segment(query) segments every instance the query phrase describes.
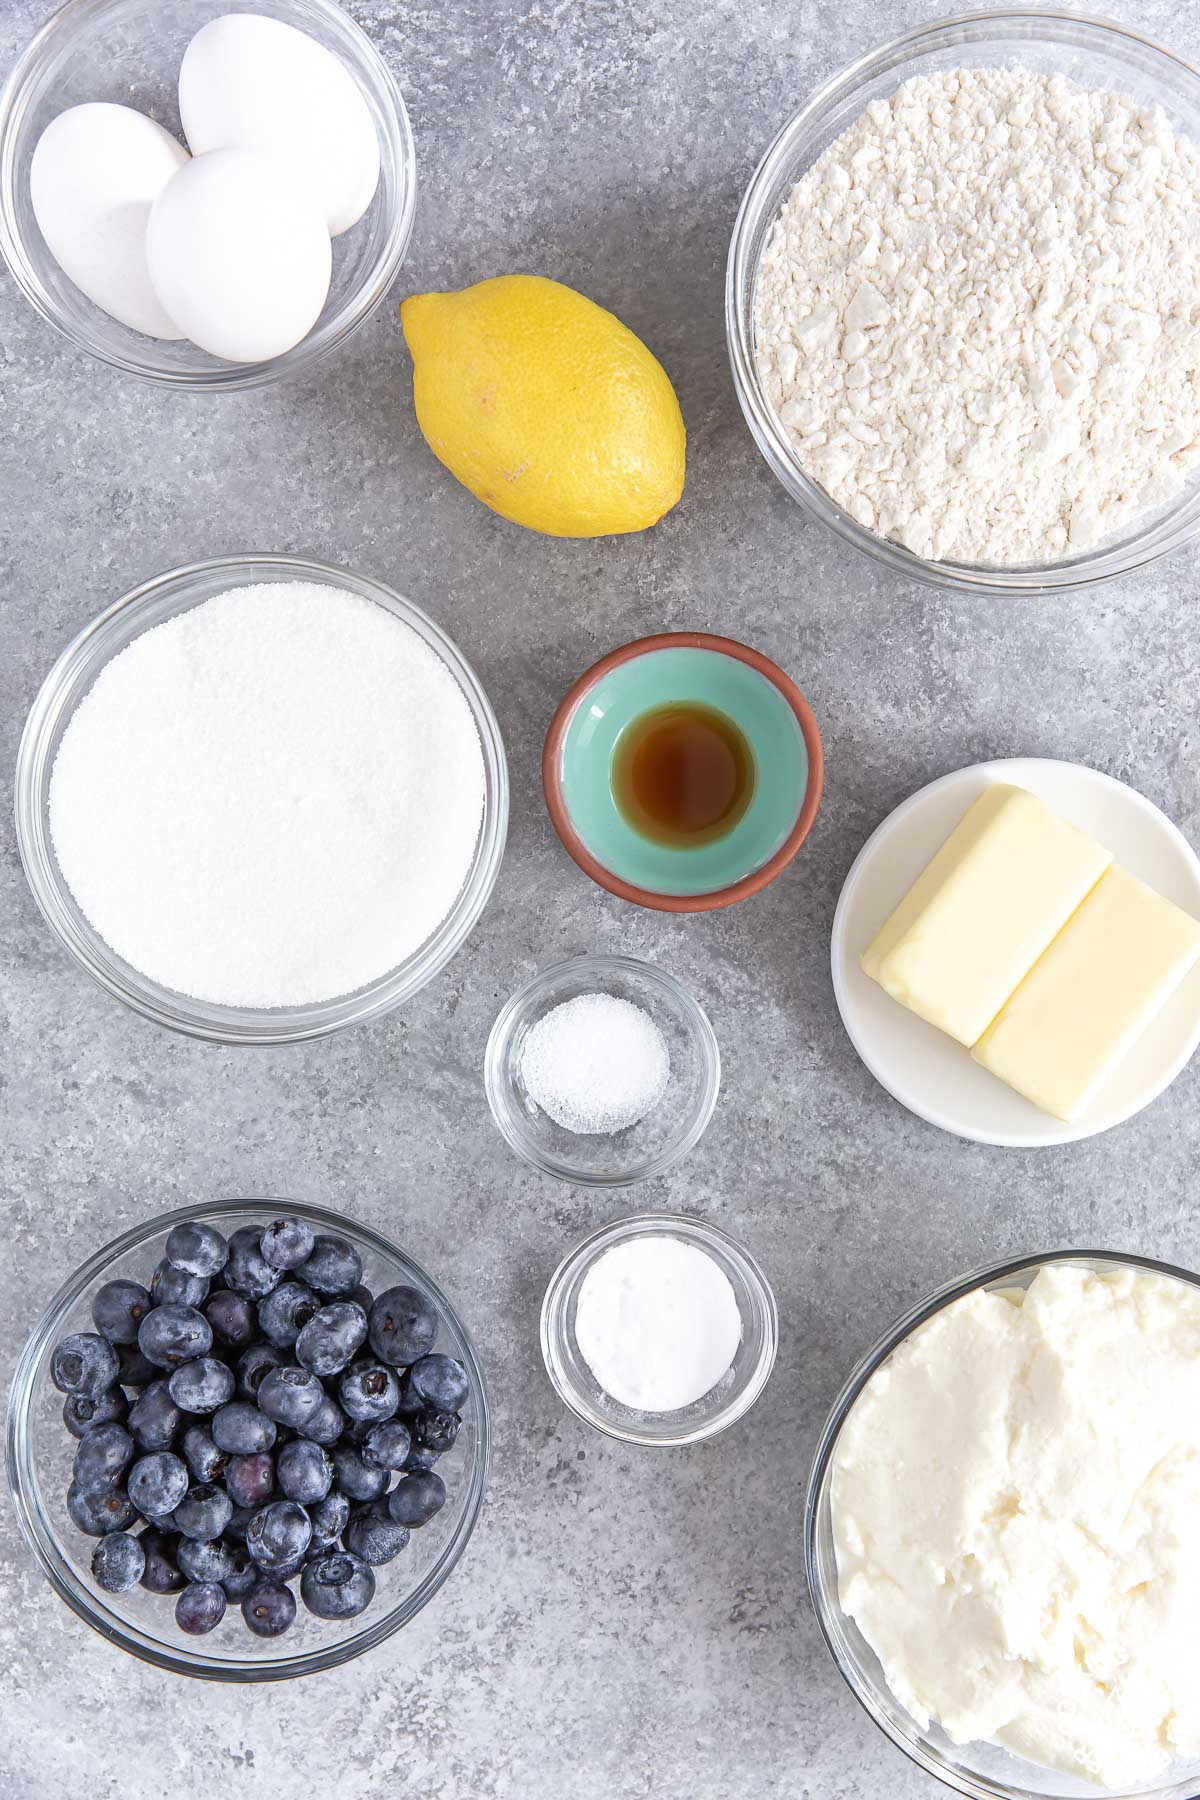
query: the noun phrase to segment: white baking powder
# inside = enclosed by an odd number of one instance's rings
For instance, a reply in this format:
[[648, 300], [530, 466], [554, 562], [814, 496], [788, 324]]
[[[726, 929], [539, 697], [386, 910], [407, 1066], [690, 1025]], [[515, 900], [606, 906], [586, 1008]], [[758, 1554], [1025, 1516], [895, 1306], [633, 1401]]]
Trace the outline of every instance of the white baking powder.
[[485, 783], [481, 745], [469, 707], [451, 671], [413, 629], [371, 601], [341, 590], [300, 582], [250, 586], [226, 592], [144, 633], [107, 664], [67, 725], [54, 765], [49, 794], [50, 828], [61, 870], [80, 908], [102, 938], [139, 971], [175, 991], [211, 1002], [263, 1008], [324, 1001], [375, 980], [418, 948], [448, 913], [469, 870], [481, 822]]
[[1087, 548], [1170, 498], [1200, 458], [1200, 156], [1159, 110], [1026, 69], [956, 70], [912, 79], [888, 101], [878, 100], [821, 156], [792, 191], [766, 245], [756, 296], [756, 356], [765, 387], [805, 468], [860, 524], [929, 558], [1008, 564], [1058, 560]]
[[530, 1099], [559, 1125], [579, 1135], [598, 1135], [626, 1129], [645, 1116], [663, 1097], [670, 1075], [669, 1049], [658, 1025], [642, 1008], [617, 996], [598, 992], [580, 995], [554, 1007], [531, 1027], [520, 1051], [520, 1075]]
[[621, 1404], [647, 1412], [670, 1412], [692, 1404], [713, 1389], [732, 1366], [741, 1339], [742, 1324], [734, 1290], [725, 1273], [708, 1253], [681, 1239], [659, 1234], [631, 1238], [602, 1253], [581, 1282], [576, 1305], [575, 1335], [581, 1354], [601, 1387]]

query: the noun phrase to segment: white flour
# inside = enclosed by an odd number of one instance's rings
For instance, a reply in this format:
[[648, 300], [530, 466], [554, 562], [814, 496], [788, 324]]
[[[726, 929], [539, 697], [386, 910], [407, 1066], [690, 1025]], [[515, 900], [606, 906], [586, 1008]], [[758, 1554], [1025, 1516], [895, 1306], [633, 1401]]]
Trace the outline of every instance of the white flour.
[[83, 913], [108, 944], [142, 973], [177, 991], [216, 1003], [261, 1007], [319, 1002], [353, 990], [384, 974], [420, 946], [449, 911], [470, 868], [483, 810], [485, 779], [481, 746], [470, 708], [449, 668], [411, 627], [368, 599], [322, 585], [291, 582], [232, 589], [142, 634], [107, 665], [68, 723], [54, 764], [49, 795], [50, 832], [63, 874]]
[[1078, 553], [1167, 500], [1200, 458], [1200, 158], [1159, 110], [1022, 69], [957, 70], [906, 82], [889, 102], [875, 101], [794, 187], [768, 240], [758, 279], [755, 352], [766, 389], [808, 473], [861, 524], [927, 558], [1004, 564], [1057, 560]]

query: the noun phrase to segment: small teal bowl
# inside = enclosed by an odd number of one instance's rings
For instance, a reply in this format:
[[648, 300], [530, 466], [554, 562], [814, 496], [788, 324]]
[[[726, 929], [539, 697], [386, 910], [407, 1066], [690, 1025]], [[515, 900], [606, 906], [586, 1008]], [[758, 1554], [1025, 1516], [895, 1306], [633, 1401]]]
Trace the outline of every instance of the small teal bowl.
[[[718, 909], [754, 895], [771, 882], [799, 851], [817, 815], [823, 784], [823, 751], [812, 709], [792, 680], [762, 654], [729, 638], [704, 633], [670, 633], [643, 638], [614, 651], [591, 667], [569, 691], [552, 720], [543, 751], [543, 787], [552, 822], [569, 855], [596, 883], [617, 896], [652, 909], [682, 913]], [[755, 790], [745, 812], [727, 834], [694, 847], [667, 846], [643, 836], [623, 817], [614, 792], [612, 774], [615, 750], [624, 730], [651, 709], [674, 702], [706, 704], [731, 718], [749, 742], [755, 765]]]

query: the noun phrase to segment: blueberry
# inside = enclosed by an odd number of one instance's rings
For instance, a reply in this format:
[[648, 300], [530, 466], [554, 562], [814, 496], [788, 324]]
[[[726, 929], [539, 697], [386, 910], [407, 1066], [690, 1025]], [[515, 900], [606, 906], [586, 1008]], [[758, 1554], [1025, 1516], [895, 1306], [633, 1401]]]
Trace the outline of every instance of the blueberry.
[[210, 1295], [211, 1278], [191, 1274], [175, 1267], [164, 1257], [157, 1265], [152, 1276], [150, 1288], [152, 1302], [155, 1307], [170, 1304], [199, 1308]]
[[106, 1339], [94, 1333], [70, 1334], [57, 1345], [52, 1355], [50, 1367], [51, 1381], [64, 1394], [84, 1393], [94, 1397], [112, 1386], [117, 1380], [119, 1363], [116, 1351]]
[[283, 1270], [294, 1269], [307, 1260], [313, 1249], [314, 1237], [310, 1227], [302, 1221], [292, 1218], [281, 1218], [274, 1221], [263, 1231], [260, 1242], [261, 1255], [270, 1266]]
[[325, 1450], [318, 1443], [297, 1438], [283, 1446], [276, 1459], [276, 1471], [279, 1488], [287, 1498], [307, 1506], [318, 1502], [329, 1493], [333, 1477], [332, 1463]]
[[456, 1413], [430, 1410], [419, 1414], [413, 1422], [412, 1432], [414, 1443], [417, 1447], [430, 1449], [440, 1455], [451, 1448], [456, 1440], [461, 1422]]
[[358, 1251], [342, 1237], [319, 1234], [314, 1239], [313, 1248], [309, 1258], [297, 1268], [297, 1276], [320, 1294], [340, 1295], [347, 1294], [361, 1282], [362, 1264]]
[[100, 1540], [92, 1557], [91, 1572], [98, 1586], [110, 1593], [128, 1592], [140, 1582], [145, 1568], [145, 1553], [141, 1540], [126, 1531], [114, 1531]]
[[399, 1402], [399, 1383], [393, 1370], [380, 1363], [367, 1363], [354, 1366], [344, 1373], [339, 1384], [338, 1397], [343, 1410], [351, 1420], [378, 1422], [391, 1418], [396, 1412]]
[[174, 1227], [166, 1239], [165, 1250], [166, 1260], [175, 1267], [195, 1276], [210, 1278], [220, 1273], [224, 1269], [228, 1256], [228, 1246], [223, 1235], [213, 1227], [199, 1221], [187, 1221]]
[[344, 1494], [334, 1491], [308, 1509], [312, 1528], [311, 1548], [326, 1549], [336, 1543], [346, 1528], [350, 1517], [350, 1502]]
[[180, 1629], [190, 1635], [203, 1635], [213, 1630], [221, 1621], [225, 1613], [227, 1602], [224, 1590], [216, 1581], [208, 1582], [192, 1582], [179, 1594], [175, 1610], [176, 1622]]
[[364, 1314], [368, 1316], [375, 1302], [375, 1297], [371, 1290], [364, 1285], [359, 1284], [346, 1295], [345, 1299], [356, 1304], [363, 1310]]
[[228, 1288], [256, 1301], [262, 1298], [276, 1286], [281, 1276], [281, 1270], [272, 1266], [263, 1258], [260, 1248], [261, 1232], [257, 1227], [247, 1226], [235, 1231], [229, 1239], [229, 1254], [224, 1273], [224, 1280]]
[[141, 1533], [138, 1540], [144, 1551], [145, 1565], [140, 1584], [149, 1591], [159, 1594], [177, 1593], [185, 1584], [185, 1578], [180, 1572], [176, 1559], [178, 1544], [174, 1537], [151, 1527]]
[[365, 1463], [387, 1470], [398, 1470], [402, 1468], [411, 1448], [410, 1434], [406, 1426], [399, 1420], [389, 1420], [372, 1425], [362, 1442], [360, 1454]]
[[391, 1518], [386, 1500], [381, 1500], [372, 1503], [356, 1513], [347, 1528], [344, 1539], [346, 1550], [366, 1564], [379, 1566], [393, 1560], [408, 1544], [410, 1537], [409, 1529]]
[[160, 1372], [144, 1355], [137, 1344], [116, 1346], [119, 1364], [118, 1381], [125, 1387], [144, 1387], [159, 1378]]
[[282, 1572], [284, 1566], [302, 1558], [311, 1540], [312, 1530], [308, 1515], [303, 1506], [291, 1499], [268, 1504], [256, 1514], [247, 1531], [246, 1548], [257, 1564], [268, 1574]]
[[224, 1475], [225, 1487], [236, 1509], [249, 1508], [256, 1510], [267, 1502], [275, 1489], [275, 1470], [274, 1459], [268, 1452], [232, 1456]]
[[[192, 1486], [175, 1507], [173, 1519], [180, 1536], [199, 1541], [219, 1539], [232, 1517], [233, 1503], [226, 1490], [210, 1483]], [[206, 1579], [192, 1575], [191, 1579]]]
[[235, 1503], [230, 1521], [226, 1528], [225, 1537], [226, 1541], [232, 1544], [244, 1546], [246, 1533], [249, 1523], [273, 1490], [273, 1485], [258, 1503], [250, 1506], [242, 1505]]
[[257, 1403], [261, 1412], [278, 1424], [297, 1429], [309, 1421], [321, 1406], [325, 1396], [319, 1380], [310, 1371], [295, 1367], [281, 1367], [267, 1372], [258, 1389]]
[[403, 1473], [426, 1472], [431, 1471], [439, 1458], [438, 1451], [414, 1444], [403, 1465]]
[[368, 1323], [365, 1311], [354, 1300], [334, 1301], [322, 1307], [305, 1324], [295, 1343], [296, 1360], [323, 1379], [339, 1373], [349, 1365], [366, 1339]]
[[334, 1553], [306, 1564], [301, 1580], [301, 1596], [308, 1610], [317, 1616], [326, 1619], [342, 1619], [356, 1616], [364, 1611], [374, 1596], [375, 1578], [370, 1567], [352, 1554]]
[[219, 1448], [234, 1456], [255, 1455], [273, 1448], [277, 1434], [274, 1422], [251, 1403], [243, 1400], [233, 1400], [222, 1406], [212, 1417], [211, 1428], [214, 1440]]
[[258, 1328], [257, 1314], [254, 1304], [246, 1296], [222, 1288], [208, 1298], [203, 1309], [217, 1341], [230, 1347], [241, 1348], [250, 1344], [255, 1340]]
[[296, 1603], [290, 1589], [275, 1582], [259, 1582], [242, 1601], [242, 1615], [247, 1626], [255, 1635], [265, 1638], [273, 1638], [287, 1631], [295, 1619]]
[[258, 1303], [258, 1316], [261, 1333], [272, 1345], [281, 1350], [290, 1350], [295, 1344], [301, 1330], [319, 1310], [320, 1302], [312, 1290], [299, 1281], [285, 1280]]
[[96, 1292], [92, 1301], [92, 1317], [97, 1330], [111, 1343], [131, 1345], [136, 1343], [141, 1320], [151, 1308], [151, 1295], [141, 1284], [125, 1279], [114, 1279], [103, 1284]]
[[86, 1493], [93, 1494], [106, 1490], [117, 1484], [128, 1464], [135, 1458], [136, 1446], [133, 1438], [121, 1423], [112, 1422], [95, 1426], [80, 1441], [74, 1458], [73, 1477], [75, 1484]]
[[404, 1476], [388, 1496], [387, 1504], [391, 1518], [398, 1523], [414, 1529], [424, 1525], [443, 1508], [446, 1498], [445, 1484], [436, 1472], [419, 1470]]
[[219, 1582], [223, 1585], [227, 1576], [233, 1572], [233, 1550], [221, 1540], [202, 1540], [182, 1535], [176, 1549], [176, 1558], [179, 1569], [190, 1582]]
[[84, 1392], [68, 1395], [64, 1401], [62, 1413], [64, 1424], [73, 1437], [82, 1438], [92, 1427], [114, 1422], [121, 1423], [126, 1419], [129, 1409], [128, 1401], [121, 1387], [115, 1385], [94, 1396]]
[[370, 1314], [369, 1331], [371, 1347], [382, 1361], [395, 1367], [408, 1366], [432, 1350], [437, 1337], [440, 1321], [435, 1308], [423, 1293], [409, 1286], [399, 1285], [387, 1290], [377, 1298]]
[[261, 1578], [260, 1572], [242, 1544], [231, 1544], [227, 1541], [223, 1547], [226, 1553], [227, 1565], [226, 1573], [219, 1578], [229, 1600], [239, 1601], [245, 1598], [257, 1584]]
[[168, 1386], [171, 1399], [184, 1411], [191, 1414], [205, 1414], [214, 1412], [232, 1398], [236, 1384], [233, 1372], [226, 1364], [211, 1356], [201, 1356], [177, 1368], [169, 1378]]
[[346, 1420], [340, 1408], [327, 1394], [317, 1409], [299, 1430], [302, 1437], [327, 1448], [337, 1443], [346, 1428]]
[[112, 1532], [124, 1531], [135, 1522], [137, 1510], [124, 1488], [116, 1487], [93, 1491], [85, 1491], [72, 1482], [67, 1492], [67, 1509], [69, 1517], [79, 1530], [90, 1536], [102, 1537]]
[[381, 1497], [387, 1488], [389, 1480], [388, 1472], [374, 1467], [364, 1461], [359, 1451], [352, 1446], [343, 1443], [334, 1447], [330, 1453], [334, 1468], [334, 1478], [339, 1489], [351, 1500], [370, 1501]]
[[469, 1381], [465, 1367], [455, 1359], [440, 1353], [433, 1353], [418, 1359], [408, 1370], [407, 1382], [413, 1392], [420, 1396], [424, 1406], [440, 1412], [455, 1413], [460, 1411], [469, 1394]]
[[245, 1401], [256, 1401], [258, 1388], [262, 1380], [269, 1371], [282, 1365], [282, 1356], [269, 1345], [261, 1343], [249, 1347], [239, 1358], [236, 1365], [237, 1393]]
[[149, 1451], [169, 1449], [182, 1426], [183, 1414], [172, 1398], [167, 1380], [160, 1377], [143, 1390], [130, 1409], [126, 1425], [142, 1450]]
[[140, 1513], [162, 1515], [172, 1513], [186, 1493], [189, 1485], [186, 1465], [171, 1452], [161, 1451], [148, 1454], [135, 1461], [129, 1471], [127, 1485], [129, 1497]]
[[204, 1315], [193, 1307], [182, 1303], [166, 1303], [158, 1306], [146, 1316], [139, 1329], [139, 1347], [148, 1360], [161, 1368], [170, 1370], [196, 1357], [208, 1355], [212, 1347], [212, 1329]]
[[217, 1446], [208, 1427], [200, 1424], [190, 1424], [184, 1432], [180, 1449], [193, 1480], [201, 1484], [211, 1483], [221, 1476], [228, 1465], [229, 1456]]

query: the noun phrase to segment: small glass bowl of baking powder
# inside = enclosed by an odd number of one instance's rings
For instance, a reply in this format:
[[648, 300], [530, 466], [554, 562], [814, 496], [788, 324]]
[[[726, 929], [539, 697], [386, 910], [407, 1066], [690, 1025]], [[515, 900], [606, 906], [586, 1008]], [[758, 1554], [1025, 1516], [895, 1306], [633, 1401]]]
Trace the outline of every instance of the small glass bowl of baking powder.
[[[624, 1187], [662, 1174], [694, 1148], [709, 1123], [719, 1094], [721, 1066], [718, 1044], [707, 1015], [686, 988], [669, 972], [626, 956], [580, 956], [543, 969], [513, 994], [495, 1019], [485, 1053], [485, 1086], [494, 1121], [510, 1147], [535, 1169], [580, 1186]], [[596, 996], [609, 996], [644, 1015], [643, 1024], [660, 1034], [670, 1063], [665, 1084], [644, 1114], [620, 1129], [575, 1131], [556, 1121], [534, 1096], [523, 1065], [532, 1032], [559, 1007]], [[587, 1032], [612, 1029], [603, 1018], [583, 1026], [583, 1051], [588, 1053]], [[630, 1070], [631, 1095], [637, 1085], [636, 1072]], [[578, 1097], [586, 1105], [591, 1098], [583, 1088]]]
[[[775, 1362], [778, 1340], [778, 1317], [774, 1296], [765, 1275], [749, 1252], [720, 1229], [704, 1220], [671, 1214], [646, 1214], [620, 1219], [588, 1235], [562, 1262], [547, 1287], [541, 1314], [541, 1345], [547, 1372], [561, 1399], [583, 1422], [613, 1438], [643, 1446], [671, 1447], [697, 1443], [725, 1431], [750, 1410], [765, 1388]], [[672, 1239], [709, 1257], [731, 1286], [741, 1320], [741, 1336], [730, 1365], [716, 1385], [691, 1404], [673, 1411], [647, 1412], [625, 1405], [604, 1390], [582, 1353], [576, 1333], [577, 1304], [585, 1281], [603, 1257], [615, 1248], [651, 1239]]]
[[[419, 607], [373, 579], [300, 558], [265, 555], [218, 558], [168, 571], [132, 590], [92, 621], [64, 651], [47, 676], [29, 714], [17, 753], [15, 816], [18, 849], [33, 896], [46, 921], [69, 954], [103, 988], [145, 1018], [190, 1036], [224, 1044], [278, 1045], [320, 1037], [376, 1017], [404, 1001], [433, 978], [462, 945], [488, 901], [500, 867], [507, 834], [509, 782], [504, 748], [496, 718], [481, 684], [455, 644]], [[384, 974], [352, 992], [308, 1004], [250, 1007], [197, 999], [167, 987], [132, 966], [105, 942], [73, 896], [55, 853], [49, 818], [50, 783], [58, 748], [72, 716], [106, 666], [140, 635], [232, 588], [272, 582], [304, 582], [346, 591], [376, 604], [411, 628], [447, 666], [470, 711], [481, 746], [484, 781], [483, 813], [469, 868], [451, 908], [423, 943]]]
[[1194, 66], [1132, 29], [1050, 8], [1031, 7], [958, 15], [923, 25], [863, 56], [823, 85], [777, 133], [749, 183], [732, 235], [726, 273], [726, 335], [735, 388], [752, 435], [767, 464], [789, 495], [849, 544], [909, 578], [959, 591], [1008, 597], [1059, 593], [1090, 586], [1128, 573], [1185, 544], [1200, 533], [1200, 482], [1191, 477], [1166, 506], [1136, 518], [1129, 527], [1080, 554], [1052, 563], [997, 566], [928, 560], [861, 525], [807, 474], [771, 402], [756, 363], [754, 310], [759, 269], [768, 237], [788, 195], [812, 163], [877, 100], [888, 100], [907, 80], [964, 67], [1019, 66], [1044, 75], [1061, 75], [1081, 86], [1109, 90], [1146, 106], [1160, 105], [1176, 131], [1200, 146], [1200, 75]]

